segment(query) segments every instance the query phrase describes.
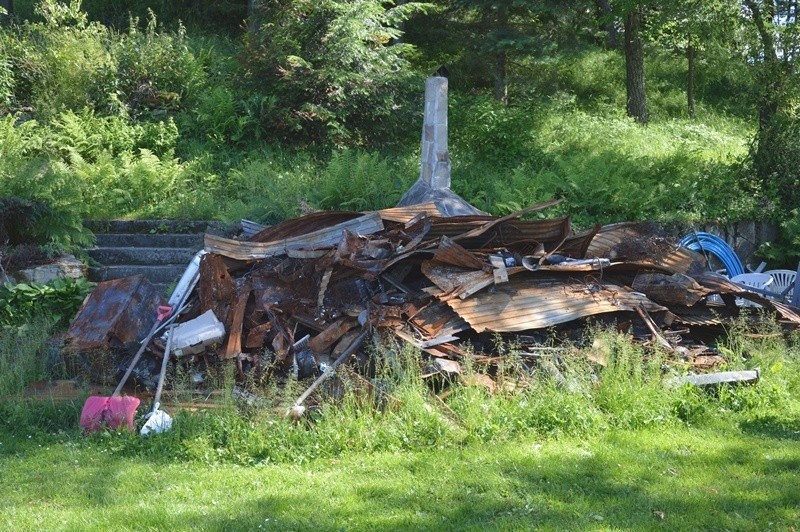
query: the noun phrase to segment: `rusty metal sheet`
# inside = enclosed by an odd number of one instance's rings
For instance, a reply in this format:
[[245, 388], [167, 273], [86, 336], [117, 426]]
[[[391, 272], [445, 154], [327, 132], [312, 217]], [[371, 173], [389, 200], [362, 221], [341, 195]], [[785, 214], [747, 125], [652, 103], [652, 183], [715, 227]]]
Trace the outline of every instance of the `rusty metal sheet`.
[[724, 323], [724, 319], [714, 310], [710, 308], [699, 308], [695, 309], [673, 309], [672, 312], [676, 317], [675, 322], [680, 324], [692, 326], [717, 326]]
[[558, 247], [557, 252], [574, 258], [584, 258], [590, 245], [601, 228], [601, 226], [597, 225], [591, 229], [568, 236], [562, 245]]
[[421, 262], [421, 272], [438, 287], [445, 292], [451, 292], [460, 287], [482, 281], [494, 282], [494, 278], [492, 273], [488, 273], [482, 270], [472, 270], [449, 265], [433, 260]]
[[493, 291], [484, 291], [466, 299], [450, 299], [445, 302], [458, 314], [467, 321], [475, 331], [513, 332], [547, 327], [593, 315], [623, 311], [631, 311], [641, 305], [648, 311], [667, 310], [644, 296], [608, 282], [601, 282], [595, 279], [580, 280], [564, 276], [516, 276], [508, 283], [497, 285]]
[[495, 218], [484, 216], [460, 216], [451, 218], [431, 219], [431, 229], [427, 236], [433, 238], [449, 237], [467, 249], [473, 249], [512, 246], [516, 244], [536, 242], [548, 244], [552, 247], [564, 241], [570, 232], [570, 222], [568, 217], [551, 219], [526, 221], [515, 219], [498, 222]]
[[67, 341], [71, 349], [80, 351], [101, 350], [121, 347], [138, 342], [146, 335], [156, 320], [158, 306], [167, 303], [148, 279], [140, 275], [99, 283], [85, 300], [78, 312], [67, 333]]
[[585, 254], [586, 258], [604, 257], [612, 260], [638, 264], [644, 267], [654, 267], [672, 273], [697, 273], [705, 269], [705, 259], [701, 254], [679, 246], [677, 242], [662, 236], [658, 227], [653, 223], [623, 222], [602, 226], [589, 245]]
[[429, 338], [445, 335], [451, 335], [470, 329], [469, 325], [450, 308], [446, 304], [437, 301], [425, 307], [409, 318], [409, 323], [417, 330], [424, 334]]
[[348, 211], [321, 211], [285, 221], [279, 224], [265, 228], [252, 236], [248, 241], [264, 243], [276, 241], [303, 235], [340, 224], [363, 216], [363, 213]]
[[475, 270], [483, 270], [488, 271], [491, 269], [488, 264], [477, 256], [446, 236], [442, 236], [438, 246], [434, 253], [434, 259], [440, 262]]
[[205, 248], [209, 252], [240, 260], [248, 260], [261, 259], [286, 253], [290, 250], [331, 248], [337, 246], [346, 230], [359, 234], [371, 234], [384, 229], [383, 223], [378, 213], [371, 213], [328, 227], [316, 230], [309, 233], [268, 242], [244, 242], [208, 234], [205, 235]]
[[475, 215], [453, 216], [442, 218], [438, 218], [437, 224], [441, 227], [447, 225], [454, 229], [461, 225], [463, 231], [459, 233], [449, 234], [447, 236], [453, 236], [460, 240], [481, 236], [487, 231], [499, 224], [512, 220], [517, 220], [524, 215], [536, 211], [548, 208], [561, 203], [561, 199], [555, 199], [536, 205], [532, 205], [521, 210], [507, 215], [500, 218], [494, 216], [482, 215]]
[[731, 281], [722, 275], [706, 272], [702, 274], [693, 276], [696, 281], [706, 289], [708, 293], [731, 294], [741, 298], [749, 300], [771, 309], [778, 313], [783, 318], [792, 322], [796, 325], [800, 325], [800, 314], [797, 313], [797, 309], [785, 304], [768, 298], [759, 294], [746, 290], [740, 285]]
[[672, 305], [693, 306], [709, 293], [692, 278], [684, 274], [675, 273], [670, 276], [659, 273], [639, 273], [635, 278], [631, 286], [635, 290], [643, 293], [653, 300], [666, 305]]
[[[638, 222], [621, 222], [602, 226], [591, 241], [586, 253], [588, 257], [610, 257], [614, 248], [624, 242], [642, 238], [643, 235], [652, 235], [660, 230], [654, 224]], [[674, 248], [678, 247], [676, 242]]]
[[438, 210], [435, 202], [426, 202], [419, 204], [411, 205], [403, 207], [397, 207], [384, 209], [377, 211], [384, 221], [388, 221], [402, 223], [407, 223], [419, 215], [422, 214], [429, 217], [439, 217], [445, 214]]

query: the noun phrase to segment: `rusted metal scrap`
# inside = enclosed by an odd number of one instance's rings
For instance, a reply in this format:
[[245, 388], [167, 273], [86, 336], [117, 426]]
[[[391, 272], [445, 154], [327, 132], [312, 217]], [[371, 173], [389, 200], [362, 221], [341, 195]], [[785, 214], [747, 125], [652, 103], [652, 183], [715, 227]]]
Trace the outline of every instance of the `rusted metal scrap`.
[[99, 283], [81, 306], [67, 333], [67, 344], [71, 350], [79, 351], [104, 350], [124, 347], [136, 344], [143, 338], [156, 320], [158, 307], [167, 303], [146, 277], [139, 275]]
[[[433, 203], [371, 212], [318, 212], [260, 230], [245, 241], [206, 235], [206, 255], [201, 259], [199, 279], [181, 321], [186, 322], [210, 310], [225, 324], [225, 339], [175, 362], [207, 367], [234, 361], [241, 379], [254, 370], [261, 379], [318, 378], [344, 354], [367, 380], [380, 364], [381, 351], [361, 347], [368, 329], [374, 337], [414, 346], [425, 354], [420, 372], [440, 382], [476, 378], [459, 369], [467, 362], [490, 370], [503, 359], [495, 344], [497, 334], [525, 346], [526, 353], [536, 353], [535, 341], [548, 338], [554, 328], [561, 334], [577, 336], [591, 319], [613, 325], [650, 345], [656, 343], [679, 363], [711, 369], [721, 364], [719, 355], [703, 346], [703, 334], [715, 335], [725, 321], [742, 314], [733, 297], [746, 297], [774, 313], [789, 327], [800, 326], [799, 310], [743, 288], [705, 270], [703, 256], [680, 247], [651, 224], [614, 224], [574, 233], [567, 217], [522, 221], [523, 214], [557, 204], [551, 201], [504, 217], [478, 215], [443, 217]], [[138, 332], [153, 322], [159, 298], [129, 295], [146, 289], [141, 280], [132, 279], [118, 286], [100, 286], [70, 330], [76, 346], [98, 346], [115, 335], [121, 344], [138, 340]], [[527, 359], [532, 372], [543, 367], [532, 354]], [[486, 375], [483, 384], [494, 391], [496, 383]], [[723, 303], [712, 300], [711, 295], [722, 295]]]

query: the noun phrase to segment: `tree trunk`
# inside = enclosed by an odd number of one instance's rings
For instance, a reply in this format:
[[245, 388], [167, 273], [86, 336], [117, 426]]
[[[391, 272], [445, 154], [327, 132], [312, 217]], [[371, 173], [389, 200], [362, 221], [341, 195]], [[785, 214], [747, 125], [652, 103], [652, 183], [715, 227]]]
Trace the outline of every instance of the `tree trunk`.
[[769, 180], [772, 171], [769, 154], [771, 147], [770, 135], [772, 122], [779, 109], [779, 101], [783, 74], [772, 33], [766, 26], [765, 19], [772, 20], [775, 6], [772, 2], [764, 2], [763, 7], [767, 12], [762, 14], [761, 3], [751, 0], [746, 0], [745, 4], [751, 11], [754, 24], [761, 40], [763, 61], [757, 79], [760, 80], [761, 92], [758, 111], [759, 125], [757, 144], [757, 151], [755, 155], [755, 167], [757, 175], [765, 182]]
[[647, 123], [649, 119], [646, 100], [644, 69], [644, 56], [643, 45], [640, 33], [643, 16], [641, 9], [638, 5], [629, 12], [625, 19], [624, 31], [625, 36], [626, 79], [627, 101], [626, 109], [628, 116], [634, 117], [639, 123]]
[[619, 48], [619, 37], [616, 24], [614, 22], [613, 11], [609, 0], [594, 0], [595, 8], [595, 13], [599, 29], [605, 34], [605, 42], [604, 44], [607, 49], [615, 49]]
[[495, 67], [494, 98], [504, 104], [508, 104], [507, 68], [507, 53], [504, 51], [498, 51], [495, 55]]
[[686, 49], [687, 57], [687, 106], [689, 117], [692, 119], [696, 118], [695, 101], [694, 97], [695, 87], [695, 57], [696, 51], [690, 39]]
[[[768, 130], [772, 119], [778, 110], [778, 96], [781, 85], [781, 72], [773, 35], [766, 26], [760, 4], [751, 0], [747, 0], [745, 3], [752, 13], [754, 23], [761, 40], [763, 59], [763, 66], [761, 71], [762, 93], [759, 105], [759, 132]], [[770, 1], [763, 6], [771, 11], [765, 14], [770, 21], [774, 14], [774, 7]]]
[[252, 33], [257, 33], [260, 29], [260, 24], [259, 17], [261, 16], [260, 9], [261, 0], [248, 0], [247, 5], [247, 26], [248, 30]]
[[[503, 44], [495, 43], [496, 49], [494, 54], [495, 58], [495, 69], [494, 98], [506, 105], [508, 101], [507, 69], [508, 67], [508, 54]], [[507, 35], [508, 30], [508, 11], [506, 5], [502, 5], [497, 10], [496, 31], [499, 36]]]

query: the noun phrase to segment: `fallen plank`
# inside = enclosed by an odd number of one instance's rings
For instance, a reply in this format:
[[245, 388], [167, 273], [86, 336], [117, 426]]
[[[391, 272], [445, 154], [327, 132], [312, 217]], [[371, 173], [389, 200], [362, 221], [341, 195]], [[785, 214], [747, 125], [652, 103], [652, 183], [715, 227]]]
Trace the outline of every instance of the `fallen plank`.
[[760, 376], [760, 369], [755, 370], [733, 371], [712, 373], [697, 375], [691, 375], [673, 378], [668, 381], [668, 385], [679, 386], [687, 383], [697, 386], [717, 386], [723, 384], [741, 384], [754, 383], [758, 381]]

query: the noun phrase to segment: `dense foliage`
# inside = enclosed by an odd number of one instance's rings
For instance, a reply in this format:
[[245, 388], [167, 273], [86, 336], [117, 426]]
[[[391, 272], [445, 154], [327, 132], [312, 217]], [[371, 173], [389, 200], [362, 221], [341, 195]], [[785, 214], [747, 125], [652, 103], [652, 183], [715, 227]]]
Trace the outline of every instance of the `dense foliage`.
[[94, 285], [82, 279], [77, 280], [67, 279], [58, 279], [46, 284], [34, 283], [0, 284], [0, 327], [4, 328], [13, 327], [22, 327], [44, 317], [50, 319], [54, 325], [65, 327], [74, 316], [87, 295]]
[[[566, 199], [561, 207], [579, 226], [630, 219], [649, 219], [690, 223], [758, 218], [781, 224], [784, 236], [764, 253], [788, 263], [796, 260], [797, 150], [797, 14], [783, 3], [766, 1], [662, 2], [657, 0], [590, 2], [479, 0], [386, 3], [375, 0], [258, 0], [221, 3], [128, 1], [114, 2], [11, 1], [12, 13], [0, 17], [0, 195], [47, 206], [47, 239], [70, 247], [87, 241], [80, 219], [113, 217], [246, 218], [273, 220], [296, 215], [308, 208], [373, 208], [391, 205], [416, 177], [423, 79], [444, 64], [450, 78], [450, 144], [454, 189], [483, 210], [502, 214], [530, 202], [557, 196]], [[638, 19], [637, 38], [643, 42], [643, 81], [626, 79], [625, 21], [634, 13]], [[631, 86], [646, 90], [647, 127], [628, 117]]]

